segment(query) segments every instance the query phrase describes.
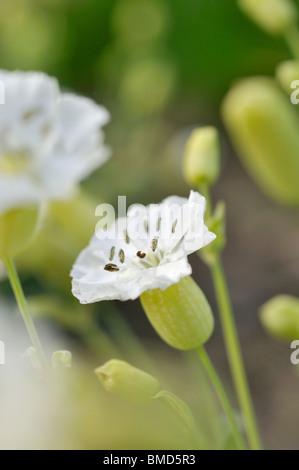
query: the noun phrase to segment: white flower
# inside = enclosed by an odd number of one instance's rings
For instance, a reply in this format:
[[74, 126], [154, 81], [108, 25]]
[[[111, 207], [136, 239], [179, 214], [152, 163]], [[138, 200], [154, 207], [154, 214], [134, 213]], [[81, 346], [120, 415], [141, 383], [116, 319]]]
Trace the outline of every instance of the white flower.
[[172, 196], [166, 199], [159, 204], [146, 207], [138, 206], [132, 206], [129, 210], [126, 218], [118, 219], [106, 232], [98, 233], [93, 237], [88, 247], [82, 251], [74, 265], [71, 274], [73, 279], [72, 292], [82, 303], [90, 303], [103, 300], [134, 300], [146, 291], [158, 288], [164, 290], [173, 284], [178, 283], [180, 279], [191, 274], [192, 270], [187, 258], [188, 254], [198, 250], [213, 241], [215, 237], [204, 224], [205, 198], [198, 193], [191, 191], [189, 199]]
[[9, 72], [0, 70], [0, 83], [4, 84], [5, 104], [0, 104], [0, 214], [12, 208], [37, 204], [44, 201], [68, 197], [77, 183], [106, 161], [109, 156], [109, 150], [105, 147], [102, 127], [109, 121], [109, 115], [105, 108], [95, 104], [92, 100], [67, 93], [60, 93], [57, 81], [41, 73], [33, 72]]

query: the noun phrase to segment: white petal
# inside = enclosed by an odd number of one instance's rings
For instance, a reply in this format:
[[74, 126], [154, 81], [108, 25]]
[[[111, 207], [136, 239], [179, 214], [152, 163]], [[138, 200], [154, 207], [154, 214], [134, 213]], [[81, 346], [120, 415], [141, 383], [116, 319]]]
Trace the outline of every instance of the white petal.
[[110, 118], [108, 111], [103, 107], [98, 105], [91, 100], [87, 98], [76, 96], [72, 94], [63, 94], [57, 104], [56, 125], [55, 130], [60, 138], [64, 141], [66, 148], [71, 149], [85, 141], [88, 133], [99, 132], [99, 141], [103, 141], [103, 136], [100, 129], [109, 122]]

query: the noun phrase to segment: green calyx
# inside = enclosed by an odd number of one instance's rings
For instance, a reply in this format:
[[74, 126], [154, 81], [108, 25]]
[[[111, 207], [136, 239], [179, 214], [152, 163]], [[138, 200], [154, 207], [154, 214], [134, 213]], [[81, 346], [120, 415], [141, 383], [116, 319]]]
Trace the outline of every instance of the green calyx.
[[186, 277], [181, 279], [178, 283], [171, 286], [165, 290], [157, 289], [146, 291], [141, 296], [141, 302], [144, 310], [151, 324], [162, 339], [168, 344], [174, 348], [181, 350], [191, 350], [201, 346], [209, 339], [213, 331], [214, 325], [214, 318], [209, 304], [203, 292], [191, 277]]
[[153, 397], [156, 395], [160, 388], [158, 380], [149, 374], [137, 368], [122, 360], [112, 359], [107, 362], [102, 366], [96, 369], [95, 373], [101, 382], [103, 386], [108, 392], [125, 400], [134, 403], [144, 405], [150, 403]]

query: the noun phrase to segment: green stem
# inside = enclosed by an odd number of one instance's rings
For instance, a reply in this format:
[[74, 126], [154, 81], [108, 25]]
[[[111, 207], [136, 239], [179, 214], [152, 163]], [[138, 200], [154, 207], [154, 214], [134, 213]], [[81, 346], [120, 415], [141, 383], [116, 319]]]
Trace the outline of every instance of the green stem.
[[231, 426], [233, 435], [235, 439], [237, 445], [240, 450], [246, 450], [246, 445], [244, 440], [242, 436], [235, 418], [235, 416], [226, 393], [223, 386], [221, 381], [207, 353], [203, 347], [196, 349], [206, 371], [209, 376], [212, 383], [219, 398], [221, 404], [226, 414]]
[[17, 271], [13, 262], [10, 258], [6, 258], [3, 260], [8, 276], [9, 280], [17, 302], [20, 312], [22, 316], [31, 340], [33, 345], [36, 350], [42, 365], [45, 365], [46, 357], [30, 314], [28, 306], [21, 284]]
[[298, 28], [296, 24], [294, 24], [284, 33], [284, 37], [289, 49], [296, 60], [299, 60], [299, 32]]
[[199, 449], [208, 448], [208, 444], [200, 435], [192, 412], [190, 408], [184, 401], [174, 394], [166, 390], [159, 391], [153, 398], [158, 399], [167, 404], [167, 405], [183, 423], [186, 432], [192, 444], [192, 449]]
[[219, 258], [211, 267], [212, 274], [222, 325], [226, 349], [234, 382], [243, 414], [245, 419], [247, 432], [250, 445], [253, 450], [261, 450], [261, 444], [254, 410], [251, 398], [248, 384], [243, 361], [242, 354], [229, 295], [224, 272]]

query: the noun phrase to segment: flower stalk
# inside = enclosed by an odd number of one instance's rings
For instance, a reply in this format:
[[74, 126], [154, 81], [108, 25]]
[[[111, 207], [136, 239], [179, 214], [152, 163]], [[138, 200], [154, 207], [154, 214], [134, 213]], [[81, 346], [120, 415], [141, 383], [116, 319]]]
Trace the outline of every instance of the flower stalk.
[[14, 263], [11, 259], [7, 257], [3, 260], [7, 273], [16, 300], [32, 343], [37, 352], [40, 363], [44, 366], [46, 362], [46, 357], [40, 340], [32, 319], [28, 306], [21, 283]]
[[[208, 264], [211, 272], [219, 311], [227, 354], [234, 383], [241, 409], [245, 420], [249, 443], [252, 450], [261, 450], [261, 445], [255, 413], [250, 393], [239, 340], [229, 293], [224, 272], [221, 261], [221, 251], [215, 249], [214, 256]], [[207, 217], [211, 216], [212, 212], [212, 207], [209, 188], [206, 184], [201, 190], [207, 201]], [[213, 249], [213, 244], [210, 248]]]
[[261, 450], [261, 444], [256, 419], [244, 366], [241, 349], [228, 290], [224, 272], [220, 259], [211, 266], [212, 274], [217, 300], [228, 358], [236, 390], [245, 421], [249, 442], [252, 450]]
[[246, 450], [246, 444], [238, 426], [233, 410], [224, 388], [220, 379], [207, 353], [203, 347], [197, 348], [197, 352], [206, 371], [212, 383], [217, 394], [221, 404], [226, 414], [228, 419], [231, 426], [232, 432], [239, 450]]

